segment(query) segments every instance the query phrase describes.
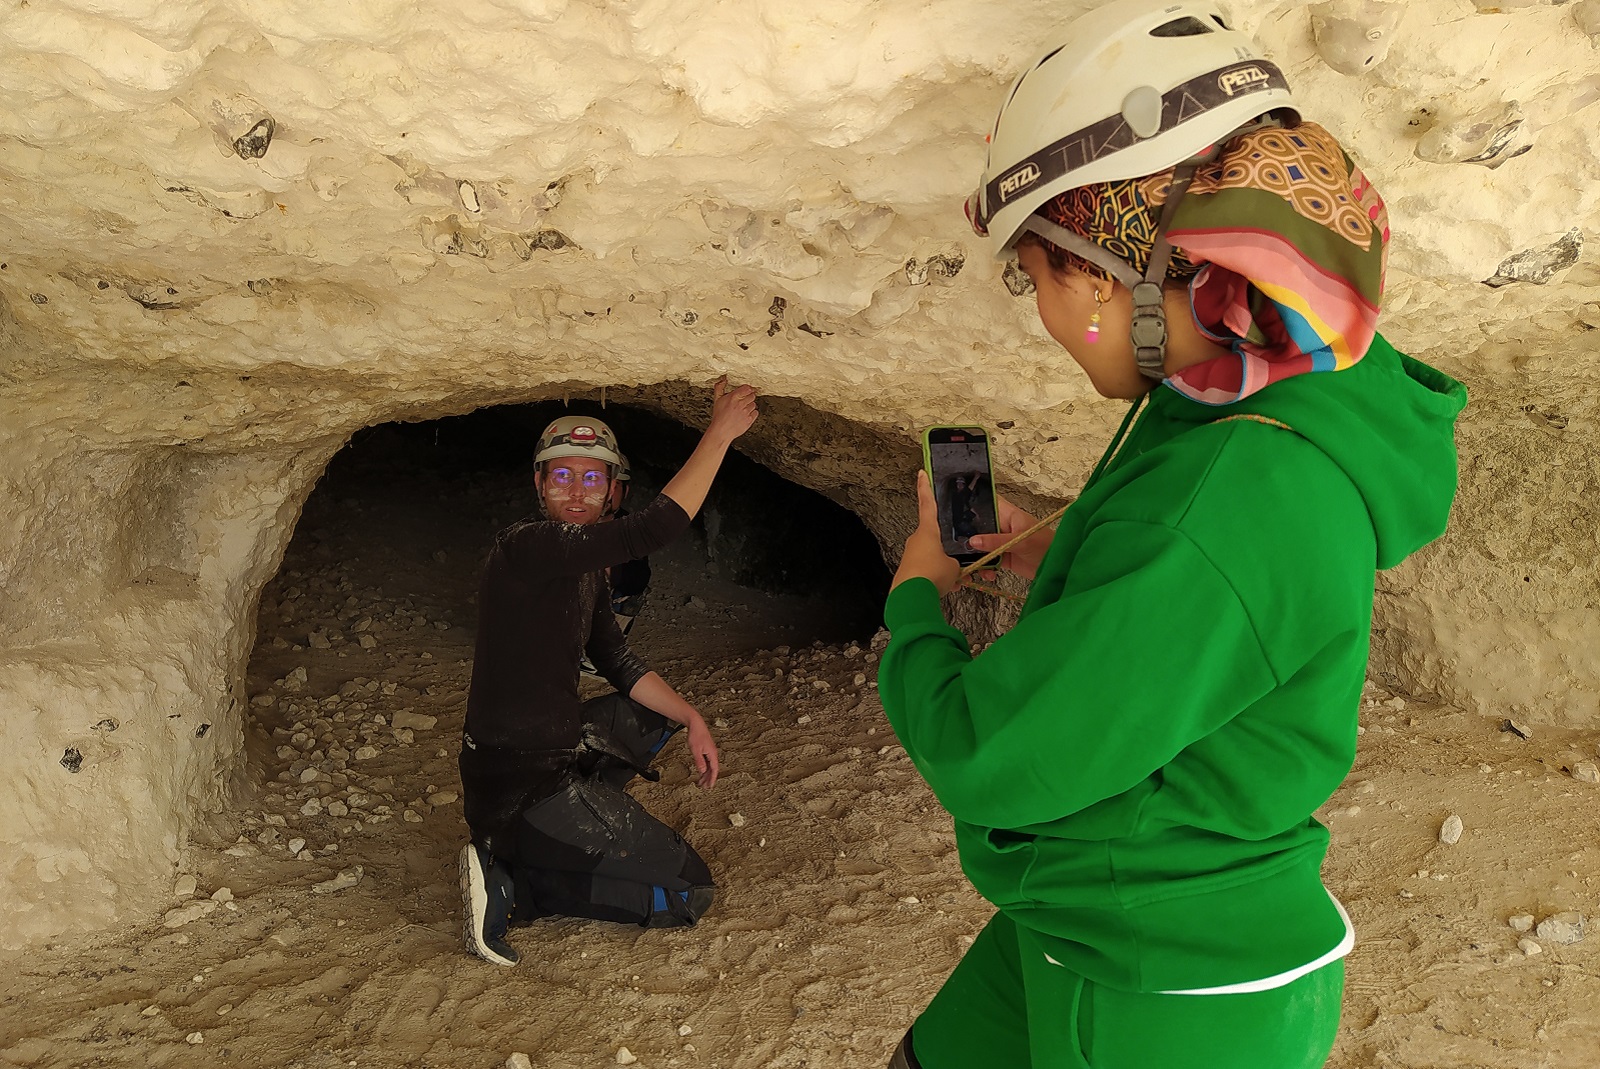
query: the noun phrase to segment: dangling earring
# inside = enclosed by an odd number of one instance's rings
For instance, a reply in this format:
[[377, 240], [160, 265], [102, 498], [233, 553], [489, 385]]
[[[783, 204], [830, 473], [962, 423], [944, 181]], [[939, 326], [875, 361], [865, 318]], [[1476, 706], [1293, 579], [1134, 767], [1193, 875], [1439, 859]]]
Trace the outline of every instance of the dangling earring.
[[1098, 343], [1100, 330], [1099, 323], [1101, 318], [1099, 309], [1105, 302], [1096, 286], [1092, 291], [1096, 304], [1096, 308], [1090, 318], [1085, 334], [1085, 341], [1090, 344]]

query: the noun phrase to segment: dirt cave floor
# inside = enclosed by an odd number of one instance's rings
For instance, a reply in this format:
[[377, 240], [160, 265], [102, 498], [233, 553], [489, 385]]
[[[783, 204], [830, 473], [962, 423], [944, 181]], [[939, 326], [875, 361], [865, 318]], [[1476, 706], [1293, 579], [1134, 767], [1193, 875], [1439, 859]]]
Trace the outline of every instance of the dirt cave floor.
[[[708, 572], [704, 547], [691, 537], [654, 559], [656, 578], [633, 643], [714, 722], [724, 774], [712, 792], [695, 789], [681, 742], [664, 754], [662, 782], [631, 788], [650, 810], [685, 834], [719, 875], [719, 901], [696, 929], [651, 931], [573, 919], [513, 930], [521, 965], [500, 969], [464, 954], [455, 856], [464, 840], [456, 756], [470, 666], [477, 567], [494, 526], [514, 518], [514, 494], [487, 483], [475, 489], [491, 506], [476, 526], [416, 512], [427, 491], [311, 505], [260, 610], [258, 643], [250, 667], [249, 764], [239, 803], [213, 840], [191, 842], [167, 917], [94, 938], [65, 933], [52, 945], [0, 958], [0, 1063], [7, 1066], [498, 1067], [520, 1051], [537, 1067], [878, 1067], [991, 913], [961, 876], [948, 821], [886, 726], [873, 684], [883, 634], [851, 636], [828, 596], [776, 596], [744, 589]], [[1535, 727], [1526, 739], [1497, 720], [1418, 703], [1368, 686], [1360, 758], [1347, 782], [1319, 815], [1334, 831], [1326, 877], [1358, 927], [1334, 1067], [1590, 1068], [1600, 1063], [1600, 935], [1565, 943], [1511, 924], [1573, 911], [1596, 916], [1598, 786], [1573, 777], [1595, 754], [1596, 735]], [[1459, 843], [1439, 841], [1451, 813], [1463, 822]]]

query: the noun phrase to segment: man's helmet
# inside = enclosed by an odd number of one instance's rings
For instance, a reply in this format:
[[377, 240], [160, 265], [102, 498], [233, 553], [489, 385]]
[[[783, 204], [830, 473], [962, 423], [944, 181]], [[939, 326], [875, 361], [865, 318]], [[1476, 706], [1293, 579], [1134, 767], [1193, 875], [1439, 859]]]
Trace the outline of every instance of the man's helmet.
[[541, 464], [548, 460], [566, 457], [589, 457], [605, 462], [616, 477], [627, 478], [617, 474], [625, 463], [616, 442], [616, 438], [609, 425], [595, 418], [584, 416], [562, 416], [551, 422], [539, 437], [536, 448], [535, 463]]
[[[1282, 71], [1263, 57], [1248, 35], [1229, 29], [1212, 0], [1115, 0], [1072, 21], [1016, 79], [997, 117], [979, 190], [966, 202], [967, 217], [1000, 260], [1026, 231], [1102, 267], [1133, 292], [1132, 341], [1142, 374], [1158, 381], [1164, 379], [1166, 324], [1161, 289], [1172, 251], [1165, 234], [1197, 166], [1215, 156], [1217, 147], [1246, 130], [1300, 120]], [[1120, 258], [1038, 214], [1041, 207], [1071, 188], [1156, 174], [1170, 168], [1175, 171], [1153, 241], [1151, 261], [1143, 276]]]

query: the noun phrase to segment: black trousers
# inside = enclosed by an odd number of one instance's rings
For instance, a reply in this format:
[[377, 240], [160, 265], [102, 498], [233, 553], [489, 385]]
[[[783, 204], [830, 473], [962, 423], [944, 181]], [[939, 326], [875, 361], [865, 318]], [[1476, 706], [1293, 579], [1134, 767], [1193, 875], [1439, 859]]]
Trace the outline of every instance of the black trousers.
[[485, 845], [510, 871], [516, 889], [512, 924], [526, 924], [544, 916], [565, 915], [659, 927], [693, 924], [710, 901], [714, 881], [704, 861], [677, 832], [653, 817], [622, 788], [637, 774], [656, 779], [650, 765], [679, 725], [615, 692], [584, 703], [584, 740], [570, 766], [560, 775], [553, 792], [525, 802], [517, 816]]

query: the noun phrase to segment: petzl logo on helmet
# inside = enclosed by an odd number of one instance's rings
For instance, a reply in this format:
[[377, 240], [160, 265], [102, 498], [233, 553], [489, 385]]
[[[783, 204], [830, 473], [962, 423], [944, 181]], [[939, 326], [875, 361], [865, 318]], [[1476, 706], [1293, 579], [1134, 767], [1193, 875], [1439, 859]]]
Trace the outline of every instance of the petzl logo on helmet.
[[1026, 162], [1000, 179], [998, 187], [999, 195], [1002, 201], [1007, 201], [1039, 180], [1041, 173], [1037, 165], [1032, 162]]
[[580, 425], [571, 429], [568, 436], [569, 443], [576, 446], [591, 446], [595, 444], [598, 436], [595, 428], [585, 425]]
[[1218, 87], [1230, 97], [1240, 92], [1250, 91], [1265, 85], [1271, 80], [1267, 71], [1254, 64], [1226, 71], [1218, 76]]

